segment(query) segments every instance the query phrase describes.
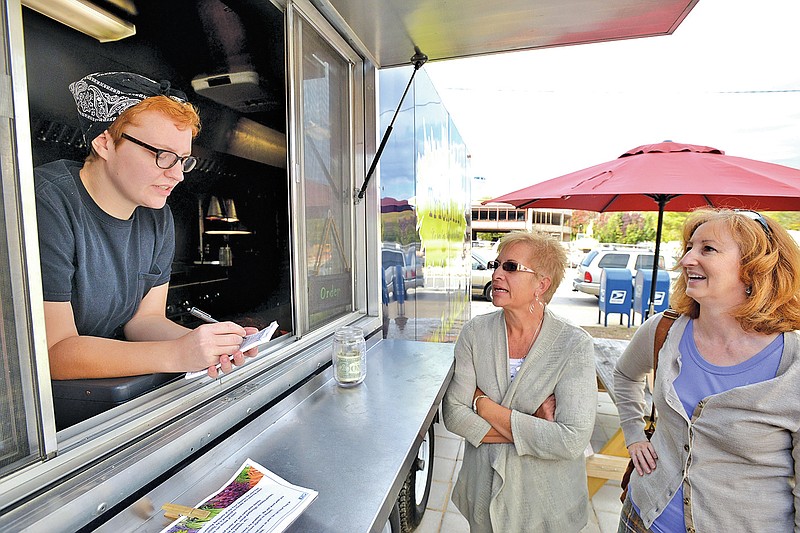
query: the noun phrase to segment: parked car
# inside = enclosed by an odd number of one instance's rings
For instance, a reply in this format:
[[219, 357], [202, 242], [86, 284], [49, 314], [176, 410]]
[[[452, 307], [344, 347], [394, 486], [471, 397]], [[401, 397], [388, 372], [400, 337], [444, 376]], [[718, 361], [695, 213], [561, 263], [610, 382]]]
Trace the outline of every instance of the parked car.
[[[405, 283], [405, 273], [407, 269], [406, 262], [406, 258], [402, 250], [388, 247], [385, 244], [381, 251], [382, 257], [383, 281], [383, 300], [385, 304], [394, 300], [405, 301], [407, 291], [407, 287]], [[396, 294], [401, 290], [403, 294]], [[399, 280], [403, 280], [402, 285]]]
[[[418, 244], [413, 244], [401, 247], [392, 243], [384, 243], [381, 252], [384, 284], [383, 282], [384, 291], [383, 298], [386, 303], [391, 300], [405, 300], [409, 289], [424, 286], [423, 265], [425, 256], [417, 251]], [[401, 290], [399, 283], [401, 277], [403, 281]], [[402, 296], [394, 293], [403, 290]]]
[[406, 260], [406, 267], [404, 273], [404, 277], [406, 288], [413, 288], [424, 287], [424, 276], [425, 256], [424, 252], [420, 250], [420, 242], [414, 242], [403, 247]]
[[471, 293], [473, 297], [482, 297], [491, 302], [492, 287], [491, 285], [493, 271], [487, 267], [487, 263], [495, 258], [496, 254], [492, 253], [488, 250], [477, 250], [473, 249], [472, 254], [471, 289]]
[[[638, 271], [644, 269], [651, 272], [653, 265], [654, 251], [641, 248], [605, 247], [591, 250], [579, 265], [573, 284], [573, 290], [599, 296], [600, 290], [600, 279], [603, 268], [624, 268], [630, 270], [632, 275], [632, 282], [636, 277]], [[659, 255], [659, 269], [665, 270], [664, 256]]]

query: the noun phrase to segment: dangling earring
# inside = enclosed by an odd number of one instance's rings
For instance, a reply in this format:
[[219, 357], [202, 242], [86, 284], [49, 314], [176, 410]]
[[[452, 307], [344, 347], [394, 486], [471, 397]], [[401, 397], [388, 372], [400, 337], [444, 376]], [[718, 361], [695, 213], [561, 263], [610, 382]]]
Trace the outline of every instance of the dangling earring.
[[535, 301], [530, 304], [529, 307], [529, 313], [534, 314], [535, 305], [534, 304], [538, 305], [540, 302], [538, 293], [534, 293], [535, 299]]
[[750, 297], [752, 293], [752, 286], [747, 286], [745, 290], [745, 293], [747, 297]]

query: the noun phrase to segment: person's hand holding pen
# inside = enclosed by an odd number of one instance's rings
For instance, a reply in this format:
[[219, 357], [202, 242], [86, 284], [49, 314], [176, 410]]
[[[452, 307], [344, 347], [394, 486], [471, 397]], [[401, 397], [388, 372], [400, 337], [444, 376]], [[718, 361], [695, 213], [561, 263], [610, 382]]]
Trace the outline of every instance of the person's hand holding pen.
[[255, 357], [258, 353], [258, 348], [253, 348], [244, 353], [238, 350], [245, 336], [257, 332], [257, 328], [240, 326], [232, 322], [219, 322], [206, 313], [193, 307], [188, 312], [208, 323], [198, 327], [186, 336], [193, 346], [193, 358], [195, 362], [190, 370], [198, 370], [197, 357], [201, 359], [202, 368], [207, 368], [209, 377], [216, 378], [221, 374], [229, 373], [233, 369], [233, 365], [240, 366], [245, 363], [245, 357]]

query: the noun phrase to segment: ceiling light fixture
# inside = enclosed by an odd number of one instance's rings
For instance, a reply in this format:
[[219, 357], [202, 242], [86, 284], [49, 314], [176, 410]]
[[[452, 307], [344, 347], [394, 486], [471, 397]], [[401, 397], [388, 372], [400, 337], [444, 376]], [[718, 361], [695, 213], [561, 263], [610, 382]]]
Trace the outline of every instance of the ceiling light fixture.
[[136, 34], [135, 25], [118, 17], [86, 0], [22, 0], [23, 5], [102, 42], [116, 41]]

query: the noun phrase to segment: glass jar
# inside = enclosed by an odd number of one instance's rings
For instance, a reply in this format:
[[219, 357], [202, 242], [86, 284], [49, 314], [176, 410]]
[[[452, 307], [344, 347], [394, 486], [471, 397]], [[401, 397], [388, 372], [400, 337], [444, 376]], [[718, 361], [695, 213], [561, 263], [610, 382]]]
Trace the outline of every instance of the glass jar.
[[342, 387], [352, 387], [358, 385], [366, 378], [366, 344], [361, 327], [342, 327], [334, 333], [332, 355], [334, 377], [338, 385]]
[[225, 243], [224, 246], [220, 247], [218, 253], [220, 266], [224, 266], [228, 267], [232, 266], [232, 251], [228, 243]]

